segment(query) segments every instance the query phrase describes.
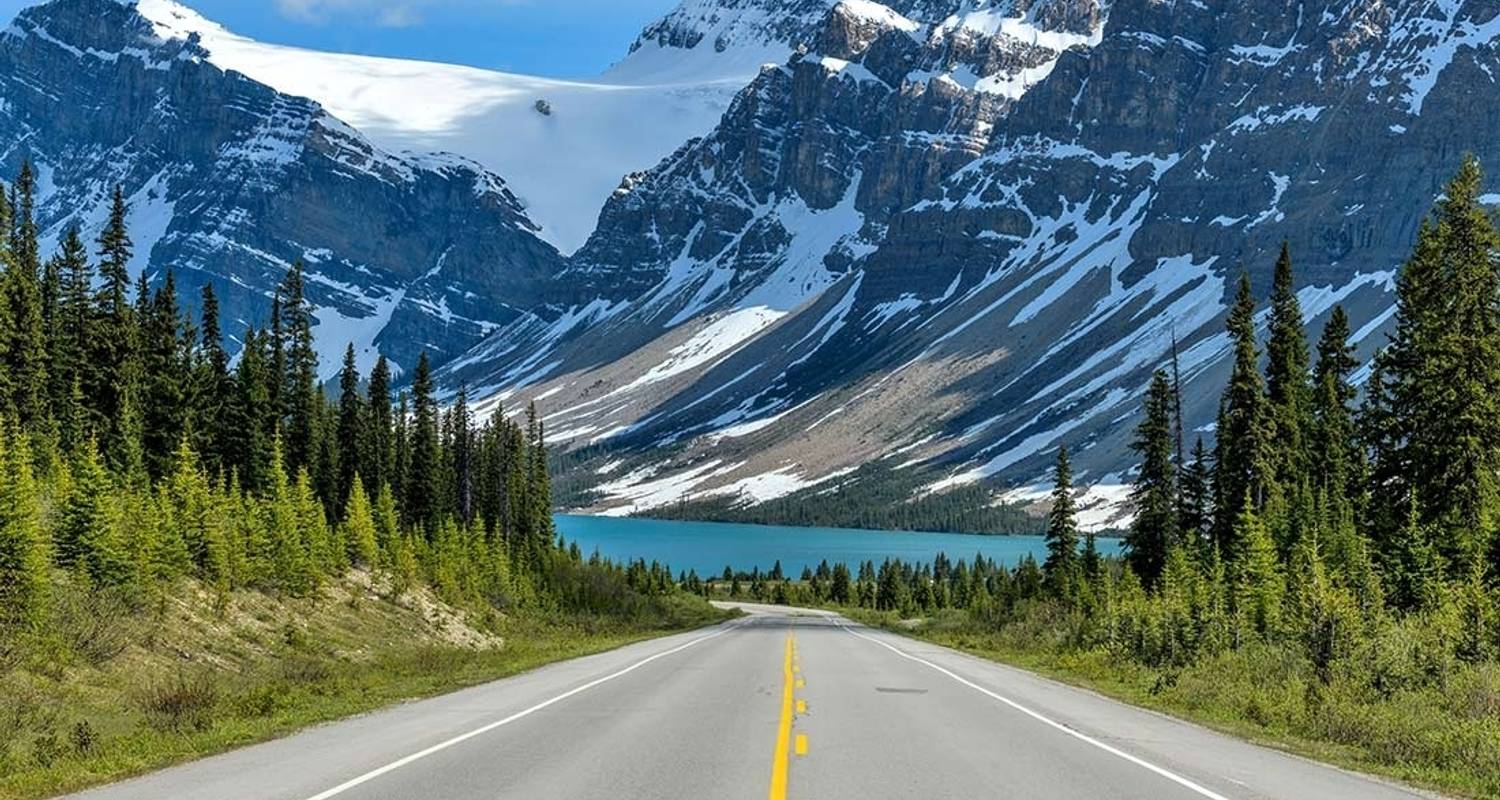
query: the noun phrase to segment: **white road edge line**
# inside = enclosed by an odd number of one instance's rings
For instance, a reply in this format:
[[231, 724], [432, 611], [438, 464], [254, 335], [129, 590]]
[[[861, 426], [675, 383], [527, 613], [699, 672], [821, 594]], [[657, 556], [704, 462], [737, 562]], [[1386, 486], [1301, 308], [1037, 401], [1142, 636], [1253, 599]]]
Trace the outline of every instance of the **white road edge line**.
[[840, 621], [838, 626], [852, 635], [880, 645], [902, 657], [929, 667], [964, 685], [990, 697], [1030, 717], [1070, 736], [1166, 778], [1210, 800], [1228, 800], [1230, 799], [1196, 783], [1185, 777], [1128, 753], [1097, 739], [1051, 719], [1019, 703], [966, 679], [939, 665], [904, 651], [886, 642], [859, 632]]
[[374, 779], [453, 746], [521, 719], [562, 701], [624, 675], [657, 660], [683, 651], [698, 644], [723, 635], [742, 626], [743, 621], [730, 624], [715, 632], [692, 640], [671, 649], [652, 655], [616, 672], [594, 680], [504, 718], [452, 738], [402, 758], [352, 779], [313, 796], [307, 800], [327, 800]]

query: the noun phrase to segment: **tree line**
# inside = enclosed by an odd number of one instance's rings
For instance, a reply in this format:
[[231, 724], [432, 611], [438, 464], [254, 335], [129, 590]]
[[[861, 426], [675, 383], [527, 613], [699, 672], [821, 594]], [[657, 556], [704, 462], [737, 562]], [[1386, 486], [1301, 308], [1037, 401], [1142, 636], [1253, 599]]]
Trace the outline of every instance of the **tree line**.
[[1500, 237], [1480, 201], [1482, 172], [1470, 157], [1447, 186], [1398, 277], [1393, 332], [1370, 366], [1361, 401], [1350, 320], [1341, 306], [1332, 308], [1315, 347], [1310, 347], [1287, 246], [1275, 265], [1268, 308], [1260, 315], [1248, 275], [1241, 274], [1226, 324], [1234, 362], [1221, 398], [1213, 445], [1185, 437], [1176, 346], [1150, 380], [1132, 447], [1140, 460], [1131, 500], [1135, 514], [1119, 559], [1101, 557], [1094, 534], [1080, 530], [1068, 449], [1058, 448], [1043, 562], [1029, 557], [1010, 568], [979, 556], [968, 562], [939, 557], [933, 562], [819, 566], [794, 582], [767, 575], [725, 573], [718, 581], [683, 576], [689, 589], [750, 594], [764, 600], [856, 606], [907, 615], [956, 609], [991, 630], [1047, 630], [1046, 639], [1080, 651], [1101, 647], [1153, 667], [1179, 667], [1254, 644], [1293, 651], [1324, 682], [1340, 675], [1361, 691], [1381, 695], [1416, 685], [1442, 685], [1453, 664], [1494, 662], [1500, 643], [1495, 607], [1500, 568], [1500, 287]]
[[[507, 604], [567, 595], [580, 600], [624, 584], [625, 570], [559, 547], [551, 518], [552, 499], [543, 427], [533, 407], [520, 423], [498, 411], [478, 424], [463, 392], [441, 409], [425, 352], [414, 369], [409, 391], [395, 392], [396, 370], [382, 357], [362, 376], [349, 347], [333, 398], [322, 387], [302, 267], [293, 264], [274, 295], [268, 322], [243, 331], [237, 360], [227, 350], [213, 286], [202, 285], [197, 320], [186, 315], [171, 271], [153, 288], [144, 274], [132, 283], [129, 270], [133, 255], [125, 197], [116, 188], [109, 217], [91, 251], [76, 225], [63, 232], [56, 254], [42, 260], [35, 210], [36, 175], [27, 163], [9, 189], [0, 191], [0, 633], [45, 630], [53, 591], [114, 591], [141, 601], [189, 575], [223, 591], [241, 588], [307, 594], [354, 565], [382, 571], [397, 589], [420, 579], [452, 598]], [[557, 584], [590, 568], [598, 571], [593, 590]]]

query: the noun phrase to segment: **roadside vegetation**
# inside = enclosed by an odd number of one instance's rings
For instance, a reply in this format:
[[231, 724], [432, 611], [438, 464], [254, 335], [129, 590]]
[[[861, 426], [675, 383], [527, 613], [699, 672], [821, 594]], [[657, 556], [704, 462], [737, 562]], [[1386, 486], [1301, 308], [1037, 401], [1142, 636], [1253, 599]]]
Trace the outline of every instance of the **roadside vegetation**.
[[[1234, 358], [1211, 453], [1200, 439], [1188, 448], [1181, 422], [1175, 353], [1151, 379], [1135, 444], [1140, 461], [1133, 499], [1136, 514], [1121, 560], [1099, 558], [1093, 535], [1078, 531], [1068, 450], [1058, 452], [1044, 563], [1029, 558], [1011, 569], [988, 560], [819, 566], [790, 581], [779, 572], [684, 577], [688, 589], [782, 603], [833, 606], [876, 624], [1091, 686], [1112, 695], [1312, 756], [1466, 796], [1500, 797], [1500, 433], [1500, 240], [1480, 199], [1481, 173], [1470, 158], [1449, 185], [1400, 275], [1394, 334], [1375, 360], [1358, 407], [1351, 330], [1341, 309], [1332, 310], [1312, 359], [1286, 250], [1275, 268], [1269, 310], [1260, 317], [1244, 275], [1227, 323]], [[1264, 319], [1264, 352], [1257, 331]]]
[[268, 326], [243, 330], [238, 362], [230, 369], [212, 286], [203, 286], [195, 320], [184, 313], [172, 274], [130, 288], [127, 210], [119, 191], [94, 259], [75, 229], [64, 234], [58, 254], [41, 262], [32, 212], [33, 174], [26, 167], [9, 192], [0, 191], [0, 797], [37, 798], [287, 732], [306, 724], [513, 673], [540, 664], [723, 618], [703, 600], [679, 592], [665, 567], [592, 560], [556, 539], [543, 430], [533, 409], [519, 423], [498, 412], [476, 425], [462, 392], [440, 411], [425, 353], [414, 370], [410, 392], [392, 398], [393, 369], [382, 358], [362, 377], [350, 347], [333, 401], [323, 395], [301, 267], [291, 266], [270, 308]]

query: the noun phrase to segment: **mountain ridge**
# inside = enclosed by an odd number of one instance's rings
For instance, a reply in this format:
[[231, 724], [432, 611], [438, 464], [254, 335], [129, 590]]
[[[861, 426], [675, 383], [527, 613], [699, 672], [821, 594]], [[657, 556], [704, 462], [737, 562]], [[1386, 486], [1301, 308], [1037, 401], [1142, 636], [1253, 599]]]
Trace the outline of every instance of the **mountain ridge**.
[[[1315, 331], [1336, 301], [1349, 307], [1366, 358], [1389, 320], [1395, 267], [1459, 152], [1491, 150], [1475, 126], [1443, 129], [1474, 86], [1486, 87], [1500, 10], [1478, 2], [1275, 2], [1254, 5], [1119, 0], [1108, 6], [1085, 3], [839, 3], [810, 47], [756, 78], [714, 134], [623, 186], [566, 272], [637, 287], [637, 297], [602, 296], [583, 325], [517, 323], [449, 368], [448, 386], [464, 381], [513, 405], [540, 398], [555, 437], [601, 451], [590, 510], [626, 514], [694, 498], [747, 503], [846, 486], [854, 466], [874, 460], [912, 473], [912, 497], [981, 482], [1006, 499], [1034, 503], [1056, 445], [1072, 446], [1100, 526], [1123, 521], [1132, 420], [1146, 380], [1180, 338], [1192, 434], [1210, 438], [1228, 347], [1221, 328], [1229, 279], [1244, 265], [1263, 294], [1280, 242], [1290, 241], [1301, 266], [1300, 297]], [[755, 298], [791, 267], [782, 202], [804, 203], [810, 215], [848, 206], [857, 214], [794, 275], [820, 277], [779, 307]], [[1030, 51], [1046, 34], [1067, 33], [1067, 49]], [[1354, 154], [1368, 154], [1400, 167], [1371, 173]], [[1017, 39], [1009, 33], [1040, 22], [1064, 27]], [[642, 387], [640, 375], [667, 377]]]
[[[698, 98], [715, 117], [705, 131], [652, 144], [662, 156], [614, 177], [585, 241], [567, 256], [548, 250], [523, 195], [502, 202], [517, 247], [540, 254], [519, 271], [536, 279], [485, 293], [451, 287], [413, 304], [412, 322], [391, 326], [378, 346], [433, 345], [421, 331], [478, 321], [441, 345], [439, 382], [448, 397], [465, 385], [482, 415], [537, 402], [554, 440], [574, 449], [580, 506], [619, 515], [692, 500], [743, 505], [851, 488], [876, 472], [916, 499], [962, 487], [986, 487], [992, 500], [1034, 503], [1055, 446], [1073, 448], [1091, 527], [1125, 520], [1131, 426], [1145, 382], [1177, 341], [1188, 392], [1189, 436], [1209, 438], [1229, 347], [1221, 328], [1228, 285], [1242, 266], [1264, 294], [1274, 253], [1287, 240], [1299, 262], [1299, 294], [1314, 332], [1335, 302], [1349, 308], [1363, 358], [1370, 356], [1390, 318], [1395, 267], [1458, 154], [1500, 155], [1482, 134], [1491, 115], [1500, 6], [1489, 0], [1265, 0], [1261, 2], [1130, 0], [688, 0], [644, 32], [597, 86], [637, 84], [642, 103], [661, 96], [666, 76], [698, 72], [721, 83]], [[489, 176], [503, 200], [510, 177], [461, 156], [384, 155], [407, 170]], [[186, 21], [168, 38], [232, 60], [235, 46], [274, 54]], [[528, 123], [569, 117], [569, 104], [523, 106]], [[494, 259], [466, 267], [480, 283], [497, 279]], [[332, 138], [363, 142], [363, 130], [327, 123]], [[729, 98], [724, 90], [754, 61], [767, 58]], [[549, 165], [579, 146], [572, 140], [542, 154]], [[175, 3], [141, 0], [151, 17]], [[348, 65], [329, 67], [327, 84], [348, 74]], [[590, 165], [596, 187], [609, 167]]]

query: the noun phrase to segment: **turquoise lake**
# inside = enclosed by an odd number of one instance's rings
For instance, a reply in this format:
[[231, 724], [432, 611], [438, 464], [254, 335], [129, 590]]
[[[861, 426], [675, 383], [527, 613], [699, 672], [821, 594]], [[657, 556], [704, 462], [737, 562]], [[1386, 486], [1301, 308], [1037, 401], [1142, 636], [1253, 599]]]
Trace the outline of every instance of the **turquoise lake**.
[[[976, 552], [1011, 566], [1030, 553], [1040, 561], [1045, 558], [1045, 544], [1039, 536], [990, 536], [961, 534], [796, 527], [559, 515], [555, 517], [557, 529], [570, 542], [576, 542], [586, 555], [596, 551], [615, 561], [642, 559], [670, 564], [674, 571], [696, 570], [700, 575], [718, 575], [726, 565], [738, 570], [768, 569], [779, 559], [784, 571], [794, 576], [826, 559], [832, 564], [842, 561], [853, 567], [867, 559], [878, 564], [888, 557], [917, 562], [929, 562], [940, 552], [955, 560], [972, 560]], [[1100, 538], [1097, 545], [1105, 555], [1119, 554], [1119, 539]]]

